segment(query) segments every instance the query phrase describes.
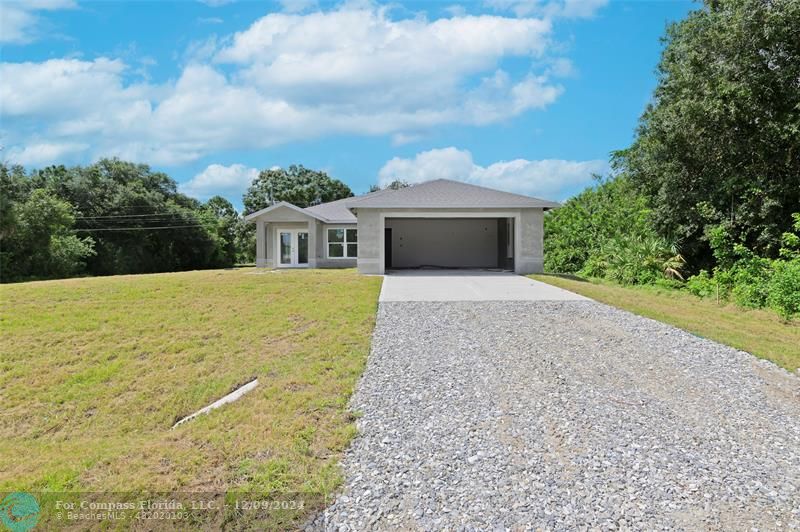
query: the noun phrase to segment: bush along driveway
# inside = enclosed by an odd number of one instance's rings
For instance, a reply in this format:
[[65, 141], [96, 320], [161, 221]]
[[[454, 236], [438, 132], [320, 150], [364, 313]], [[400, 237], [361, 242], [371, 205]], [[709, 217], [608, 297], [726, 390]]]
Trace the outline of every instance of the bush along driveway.
[[386, 529], [535, 528], [566, 530], [588, 527], [647, 529], [769, 529], [800, 526], [800, 380], [783, 369], [748, 354], [649, 319], [591, 301], [468, 301], [430, 302], [381, 302], [370, 359], [351, 406], [360, 413], [360, 432], [345, 458], [346, 487], [333, 505], [308, 526], [332, 530]]

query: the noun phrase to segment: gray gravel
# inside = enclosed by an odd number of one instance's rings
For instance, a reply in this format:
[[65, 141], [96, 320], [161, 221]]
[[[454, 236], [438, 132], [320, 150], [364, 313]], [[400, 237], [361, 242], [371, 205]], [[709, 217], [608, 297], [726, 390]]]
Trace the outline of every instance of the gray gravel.
[[360, 413], [359, 434], [344, 459], [345, 487], [333, 505], [308, 526], [332, 530], [397, 529], [678, 529], [745, 530], [800, 529], [800, 378], [752, 356], [656, 322], [594, 302], [409, 302], [381, 303], [369, 364], [351, 404]]

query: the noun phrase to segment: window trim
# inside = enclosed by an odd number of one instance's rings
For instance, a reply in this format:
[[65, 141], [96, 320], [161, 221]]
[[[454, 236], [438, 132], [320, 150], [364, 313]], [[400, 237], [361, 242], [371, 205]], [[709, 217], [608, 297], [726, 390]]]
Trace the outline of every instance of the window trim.
[[[333, 260], [352, 260], [357, 259], [357, 252], [355, 256], [347, 256], [347, 248], [348, 244], [356, 244], [358, 251], [358, 236], [356, 232], [356, 242], [348, 243], [347, 238], [347, 229], [357, 230], [357, 226], [351, 225], [326, 225], [324, 233], [325, 247], [325, 253], [326, 259]], [[329, 242], [328, 237], [328, 230], [342, 229], [344, 232], [344, 237], [341, 243], [343, 247], [343, 256], [339, 257], [334, 257], [330, 256], [329, 248], [329, 244], [340, 244], [336, 242]]]

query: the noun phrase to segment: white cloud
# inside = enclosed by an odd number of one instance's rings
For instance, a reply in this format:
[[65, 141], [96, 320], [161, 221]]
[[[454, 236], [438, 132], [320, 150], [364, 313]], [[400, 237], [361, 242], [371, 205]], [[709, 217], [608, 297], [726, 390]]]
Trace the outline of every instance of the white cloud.
[[[44, 146], [86, 146], [81, 150], [91, 157], [102, 155], [134, 155], [137, 146], [158, 145], [153, 139], [152, 123], [153, 107], [161, 93], [161, 89], [143, 84], [124, 84], [122, 77], [127, 67], [122, 61], [99, 58], [93, 61], [85, 61], [74, 59], [57, 59], [36, 63], [0, 63], [0, 95], [4, 133], [7, 139], [11, 159], [21, 163], [30, 148], [40, 144]], [[39, 164], [61, 162], [59, 158], [67, 153], [54, 150], [37, 150]], [[48, 153], [54, 157], [48, 160], [43, 156]], [[29, 157], [27, 164], [34, 164]]]
[[486, 5], [498, 11], [510, 11], [520, 17], [539, 16], [550, 18], [592, 18], [598, 10], [607, 4], [609, 0], [484, 0]]
[[554, 77], [564, 78], [567, 77], [574, 77], [578, 74], [572, 62], [566, 58], [556, 58], [551, 63], [546, 72]]
[[93, 109], [115, 101], [135, 99], [133, 87], [124, 88], [121, 76], [126, 67], [123, 61], [100, 58], [93, 61], [85, 61], [74, 59], [53, 59], [38, 63], [31, 62], [21, 63], [0, 63], [0, 78], [4, 79], [4, 83], [0, 86], [0, 98], [3, 102], [3, 114], [7, 116], [29, 116], [56, 119], [66, 117], [83, 117]]
[[29, 0], [25, 1], [6, 1], [0, 2], [0, 43], [15, 44], [25, 44], [33, 41], [40, 37], [39, 27], [42, 19], [37, 12], [73, 8], [77, 5], [71, 0]]
[[578, 18], [589, 18], [594, 16], [599, 9], [605, 6], [608, 2], [608, 0], [564, 0], [560, 15], [565, 17]]
[[72, 157], [76, 154], [86, 151], [89, 147], [89, 144], [68, 142], [60, 143], [32, 143], [27, 145], [23, 148], [14, 148], [9, 151], [8, 158], [12, 163], [28, 166], [40, 166], [49, 164], [54, 161]]
[[418, 134], [404, 133], [396, 133], [392, 135], [392, 146], [400, 146], [413, 143], [418, 142], [423, 139], [423, 135]]
[[492, 16], [463, 16], [429, 21], [423, 18], [396, 20], [389, 19], [387, 9], [342, 9], [305, 15], [270, 14], [257, 21], [246, 30], [235, 34], [231, 45], [220, 50], [216, 61], [243, 65], [245, 77], [265, 88], [277, 86], [307, 91], [316, 87], [315, 92], [325, 94], [328, 90], [379, 89], [390, 88], [399, 82], [405, 88], [428, 77], [434, 78], [436, 88], [448, 87], [465, 76], [478, 74], [494, 67], [501, 58], [511, 56], [540, 57], [547, 48], [551, 26], [549, 21], [535, 18], [521, 19]]
[[448, 13], [452, 16], [462, 16], [466, 14], [466, 10], [464, 6], [456, 4], [447, 6], [443, 10]]
[[241, 164], [234, 164], [227, 166], [212, 164], [190, 180], [180, 185], [181, 192], [199, 199], [205, 200], [215, 195], [220, 195], [234, 202], [238, 202], [246, 190], [259, 173], [257, 169], [247, 167]]
[[608, 167], [605, 160], [572, 161], [555, 159], [535, 160], [520, 159], [497, 162], [485, 167], [475, 164], [470, 151], [449, 147], [421, 152], [411, 159], [395, 157], [387, 162], [379, 171], [379, 183], [384, 186], [397, 179], [412, 183], [417, 183], [441, 178], [461, 181], [506, 191], [544, 197], [550, 199], [562, 199], [567, 191], [571, 188], [588, 184], [592, 179], [592, 174], [604, 172]]
[[[86, 157], [116, 156], [162, 165], [182, 164], [226, 149], [256, 149], [333, 134], [390, 135], [396, 143], [409, 142], [436, 127], [453, 124], [481, 125], [499, 122], [532, 110], [545, 108], [559, 97], [563, 88], [550, 78], [557, 77], [558, 56], [552, 53], [549, 19], [465, 15], [428, 21], [423, 15], [393, 20], [388, 9], [348, 3], [330, 11], [301, 14], [272, 13], [261, 18], [244, 31], [218, 39], [214, 36], [193, 44], [181, 60], [186, 62], [177, 78], [156, 86], [120, 59], [53, 59], [37, 63], [0, 63], [3, 134], [8, 145], [20, 153], [30, 144], [89, 144]], [[515, 76], [499, 67], [510, 57], [530, 59], [530, 69]]]
[[279, 0], [284, 12], [291, 13], [299, 13], [314, 8], [318, 6], [317, 0]]

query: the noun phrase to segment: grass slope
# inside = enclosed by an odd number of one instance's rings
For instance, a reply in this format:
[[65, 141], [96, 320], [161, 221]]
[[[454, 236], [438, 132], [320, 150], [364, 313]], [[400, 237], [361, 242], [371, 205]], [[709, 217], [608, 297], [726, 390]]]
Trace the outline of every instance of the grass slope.
[[747, 310], [731, 305], [718, 305], [714, 300], [702, 299], [681, 291], [652, 287], [625, 287], [613, 284], [575, 280], [549, 275], [533, 275], [534, 279], [557, 286], [625, 310], [670, 324], [695, 334], [748, 352], [761, 358], [767, 359], [793, 372], [800, 366], [800, 323], [783, 323], [773, 312], [764, 310]]
[[[312, 270], [257, 274], [251, 269], [63, 280], [0, 286], [0, 404], [0, 490], [105, 491], [165, 491], [242, 490], [265, 494], [299, 492], [322, 495], [332, 492], [340, 481], [337, 461], [356, 430], [345, 405], [366, 362], [381, 280], [350, 271]], [[242, 399], [170, 431], [173, 422], [235, 389], [256, 376], [261, 385]], [[306, 509], [264, 524], [266, 528], [297, 522], [313, 508]]]

